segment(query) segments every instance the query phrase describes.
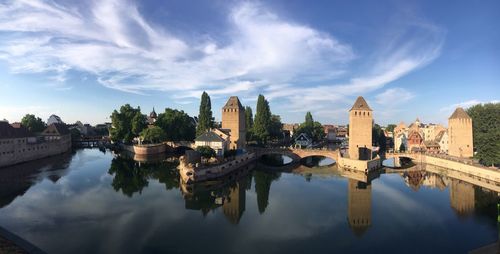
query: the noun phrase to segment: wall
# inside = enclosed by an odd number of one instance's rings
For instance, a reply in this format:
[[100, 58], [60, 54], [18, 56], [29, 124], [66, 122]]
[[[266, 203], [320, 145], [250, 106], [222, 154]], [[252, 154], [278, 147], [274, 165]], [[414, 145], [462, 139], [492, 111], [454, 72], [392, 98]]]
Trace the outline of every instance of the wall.
[[471, 175], [490, 180], [500, 182], [500, 171], [483, 167], [480, 167], [472, 165], [440, 158], [435, 157], [431, 156], [421, 156], [425, 158], [425, 163], [430, 164], [441, 167], [451, 169]]
[[24, 162], [38, 159], [63, 153], [71, 149], [71, 135], [66, 135], [64, 136], [59, 136], [58, 139], [47, 140], [43, 139], [37, 139], [36, 142], [32, 142], [33, 138], [32, 137], [28, 138], [4, 139], [0, 140], [0, 167], [12, 165]]
[[379, 158], [371, 160], [365, 161], [367, 160], [358, 160], [342, 157], [340, 157], [338, 161], [338, 167], [354, 170], [366, 172], [370, 171], [375, 170], [381, 167], [381, 162]]
[[134, 146], [128, 145], [123, 145], [123, 149], [132, 153], [142, 155], [148, 155], [161, 153], [165, 153], [166, 151], [166, 145], [164, 144], [155, 144], [151, 145], [132, 145]]

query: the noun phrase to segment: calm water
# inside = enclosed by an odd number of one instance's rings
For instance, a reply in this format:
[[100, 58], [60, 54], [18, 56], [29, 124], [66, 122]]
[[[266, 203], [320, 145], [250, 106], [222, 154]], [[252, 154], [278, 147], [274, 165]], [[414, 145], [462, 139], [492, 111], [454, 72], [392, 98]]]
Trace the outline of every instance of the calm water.
[[215, 182], [210, 186], [180, 186], [175, 160], [152, 163], [139, 163], [96, 150], [79, 150], [75, 154], [53, 158], [0, 170], [0, 225], [26, 239], [49, 253], [314, 253], [375, 253], [462, 253], [497, 242], [499, 238], [497, 219], [497, 193], [454, 178], [425, 171], [414, 171], [407, 173], [388, 173], [366, 176], [325, 166], [330, 161], [314, 158], [304, 162], [304, 166], [285, 172], [269, 171], [260, 164], [244, 178]]

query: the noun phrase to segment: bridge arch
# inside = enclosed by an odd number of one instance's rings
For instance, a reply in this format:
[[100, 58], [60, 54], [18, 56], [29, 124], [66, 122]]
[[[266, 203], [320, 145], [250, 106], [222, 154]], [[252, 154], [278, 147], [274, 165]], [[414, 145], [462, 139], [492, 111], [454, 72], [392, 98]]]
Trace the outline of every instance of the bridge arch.
[[292, 159], [292, 163], [300, 163], [301, 160], [308, 157], [316, 156], [320, 156], [332, 159], [337, 163], [339, 155], [339, 150], [309, 149], [302, 149], [280, 148], [256, 148], [252, 150], [255, 152], [257, 158], [261, 158], [264, 155], [277, 154], [289, 157]]

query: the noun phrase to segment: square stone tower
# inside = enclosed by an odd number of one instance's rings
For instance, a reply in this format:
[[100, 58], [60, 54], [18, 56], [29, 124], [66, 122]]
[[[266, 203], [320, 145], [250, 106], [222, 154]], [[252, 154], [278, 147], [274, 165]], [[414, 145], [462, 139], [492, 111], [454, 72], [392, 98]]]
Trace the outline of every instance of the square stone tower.
[[353, 106], [349, 112], [349, 155], [350, 159], [367, 160], [371, 159], [372, 141], [372, 132], [373, 118], [372, 111], [363, 97], [359, 96], [356, 100]]
[[361, 236], [371, 225], [371, 184], [369, 184], [352, 179], [348, 179], [348, 221], [351, 228], [355, 233], [356, 235]]
[[239, 100], [237, 96], [231, 96], [225, 105], [222, 109], [222, 128], [230, 130], [230, 149], [240, 149], [245, 147], [246, 141], [246, 130], [245, 115], [245, 111]]
[[461, 108], [459, 106], [449, 118], [448, 129], [449, 133], [448, 134], [449, 143], [448, 147], [449, 155], [460, 157], [473, 157], [473, 142], [472, 121], [471, 117]]

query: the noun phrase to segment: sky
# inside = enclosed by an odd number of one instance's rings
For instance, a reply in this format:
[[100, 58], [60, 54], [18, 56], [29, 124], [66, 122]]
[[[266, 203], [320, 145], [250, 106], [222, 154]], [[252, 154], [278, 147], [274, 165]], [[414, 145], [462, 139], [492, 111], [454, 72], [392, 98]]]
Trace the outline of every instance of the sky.
[[258, 94], [262, 94], [269, 100], [272, 113], [280, 115], [283, 123], [303, 122], [306, 111], [311, 111], [314, 119], [324, 124], [347, 124], [349, 110], [357, 96], [363, 96], [374, 111], [375, 122], [383, 125], [403, 121], [408, 123], [418, 118], [425, 123], [445, 123], [456, 106], [469, 107], [477, 103], [498, 102], [500, 98], [500, 1], [491, 0], [479, 1], [320, 1], [295, 0], [245, 1], [200, 0], [196, 1], [154, 1], [101, 0], [87, 1], [0, 0], [0, 118], [15, 122], [29, 112], [45, 120], [52, 114], [57, 114], [67, 123], [81, 122], [95, 124], [109, 121], [111, 112], [127, 102], [147, 114], [154, 108], [160, 114], [166, 107], [181, 109], [192, 116], [197, 115], [201, 93], [205, 90], [211, 97], [215, 120], [221, 120], [221, 108], [230, 96], [238, 96], [243, 105], [255, 108]]

